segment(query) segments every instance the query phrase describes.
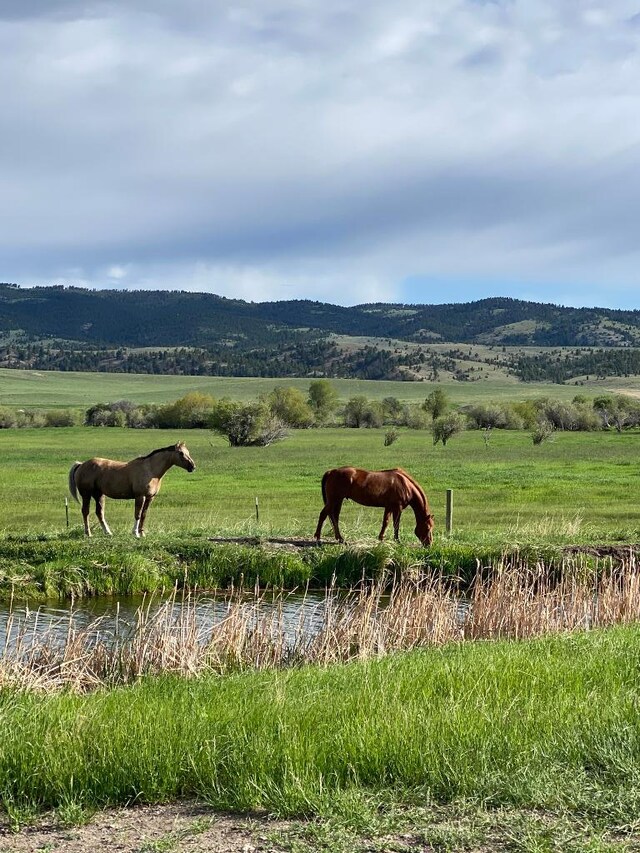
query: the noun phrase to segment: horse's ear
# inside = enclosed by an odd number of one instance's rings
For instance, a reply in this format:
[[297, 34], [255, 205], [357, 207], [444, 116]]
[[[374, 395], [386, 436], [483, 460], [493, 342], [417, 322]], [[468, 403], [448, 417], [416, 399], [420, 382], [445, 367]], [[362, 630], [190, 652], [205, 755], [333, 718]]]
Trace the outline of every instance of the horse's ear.
[[185, 446], [184, 443], [185, 442], [180, 441], [178, 442], [177, 442], [175, 446], [175, 450], [179, 451], [180, 450]]

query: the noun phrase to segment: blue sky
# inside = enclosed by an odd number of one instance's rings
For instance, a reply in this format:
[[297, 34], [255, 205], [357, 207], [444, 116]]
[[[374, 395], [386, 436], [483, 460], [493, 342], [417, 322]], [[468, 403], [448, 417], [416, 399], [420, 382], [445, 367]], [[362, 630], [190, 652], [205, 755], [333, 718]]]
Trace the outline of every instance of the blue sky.
[[393, 0], [260, 0], [231, 2], [185, 0], [0, 0], [0, 279], [25, 285], [63, 283], [91, 286], [199, 290], [254, 300], [309, 298], [345, 304], [379, 301], [446, 302], [501, 295], [566, 304], [640, 308], [640, 0]]

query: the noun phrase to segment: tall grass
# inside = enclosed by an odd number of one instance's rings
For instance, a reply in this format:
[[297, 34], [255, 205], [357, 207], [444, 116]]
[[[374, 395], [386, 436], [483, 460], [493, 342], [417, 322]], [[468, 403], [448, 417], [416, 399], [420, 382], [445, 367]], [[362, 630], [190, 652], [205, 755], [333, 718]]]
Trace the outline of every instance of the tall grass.
[[25, 623], [15, 624], [13, 613], [7, 618], [5, 651], [0, 660], [0, 684], [48, 691], [66, 688], [82, 691], [105, 685], [132, 684], [143, 676], [176, 673], [185, 676], [319, 664], [323, 666], [355, 660], [368, 660], [391, 653], [470, 640], [521, 639], [640, 621], [640, 573], [633, 555], [621, 566], [582, 571], [573, 563], [560, 574], [540, 564], [534, 568], [511, 562], [495, 565], [488, 576], [478, 573], [468, 596], [460, 597], [458, 586], [450, 576], [437, 575], [401, 579], [388, 588], [384, 580], [365, 583], [345, 594], [331, 586], [324, 601], [313, 610], [300, 606], [298, 623], [292, 628], [285, 614], [284, 595], [233, 591], [226, 596], [223, 615], [216, 621], [201, 619], [195, 597], [173, 595], [161, 606], [144, 605], [138, 609], [134, 630], [110, 629], [101, 617], [88, 626], [77, 628], [71, 614], [62, 640], [59, 626], [40, 633]]
[[449, 801], [464, 796], [495, 806], [509, 805], [586, 814], [620, 831], [637, 821], [640, 798], [640, 717], [637, 712], [640, 633], [634, 626], [522, 641], [464, 642], [328, 667], [288, 668], [188, 680], [176, 677], [144, 678], [133, 686], [83, 694], [0, 691], [0, 796], [6, 808], [95, 807], [116, 803], [155, 802], [183, 795], [197, 795], [219, 808], [238, 810], [264, 809], [281, 814], [321, 812], [348, 794], [352, 808], [367, 793], [389, 791], [397, 798]]

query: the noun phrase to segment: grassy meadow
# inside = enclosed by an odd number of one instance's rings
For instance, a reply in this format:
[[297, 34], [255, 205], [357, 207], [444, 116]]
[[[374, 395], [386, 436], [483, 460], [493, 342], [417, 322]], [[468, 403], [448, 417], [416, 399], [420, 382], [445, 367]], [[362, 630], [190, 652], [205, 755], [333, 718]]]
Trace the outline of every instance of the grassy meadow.
[[[264, 448], [230, 448], [224, 439], [204, 429], [183, 432], [74, 427], [68, 429], [0, 430], [0, 532], [5, 535], [66, 535], [65, 505], [68, 472], [72, 463], [95, 455], [128, 459], [184, 438], [198, 467], [192, 475], [174, 468], [164, 478], [162, 490], [150, 510], [147, 523], [148, 535], [188, 533], [214, 536], [263, 535], [312, 536], [322, 504], [319, 480], [327, 468], [348, 464], [369, 468], [404, 467], [423, 484], [436, 518], [438, 540], [444, 536], [445, 489], [454, 489], [454, 542], [481, 543], [604, 541], [637, 541], [640, 524], [640, 502], [637, 497], [637, 460], [640, 435], [634, 432], [557, 433], [553, 440], [535, 448], [526, 431], [495, 431], [486, 447], [481, 431], [468, 431], [452, 439], [446, 447], [433, 446], [429, 432], [401, 430], [399, 440], [388, 448], [383, 445], [384, 430], [327, 429], [294, 431], [286, 441]], [[352, 541], [375, 536], [379, 530], [382, 512], [347, 502], [340, 520], [345, 538]], [[116, 537], [130, 537], [133, 502], [107, 501], [106, 516]], [[404, 512], [400, 541], [414, 544], [412, 511]], [[70, 535], [79, 533], [81, 525], [80, 507], [70, 500]], [[95, 517], [91, 519], [97, 540], [103, 538]], [[255, 514], [255, 498], [259, 500], [259, 522]], [[327, 538], [333, 537], [328, 522], [324, 531]]]
[[[160, 802], [175, 797], [196, 796], [218, 808], [233, 811], [263, 810], [280, 815], [343, 813], [355, 822], [372, 800], [381, 812], [389, 802], [429, 803], [476, 802], [491, 810], [514, 807], [587, 821], [594, 832], [636, 833], [639, 800], [640, 719], [637, 712], [637, 687], [640, 668], [640, 634], [633, 627], [527, 641], [455, 644], [361, 663], [186, 680], [173, 677], [141, 680], [136, 686], [78, 696], [66, 693], [43, 696], [5, 691], [0, 696], [0, 796], [6, 809], [18, 821], [31, 811], [52, 808], [80, 810], [136, 802]], [[543, 850], [568, 849], [546, 845]]]
[[[28, 408], [77, 408], [83, 410], [96, 403], [128, 399], [140, 404], [163, 403], [172, 401], [191, 391], [206, 393], [218, 398], [226, 397], [239, 400], [254, 400], [261, 394], [270, 392], [275, 385], [294, 386], [305, 392], [311, 380], [307, 378], [268, 378], [212, 377], [39, 371], [0, 368], [0, 405]], [[421, 402], [434, 387], [443, 387], [455, 404], [472, 403], [490, 400], [523, 400], [544, 395], [570, 401], [576, 393], [595, 395], [620, 390], [632, 392], [640, 388], [639, 377], [589, 381], [582, 386], [538, 383], [521, 383], [498, 368], [494, 377], [475, 382], [444, 381], [437, 383], [342, 379], [331, 380], [342, 402], [359, 393], [377, 400], [391, 395], [404, 402]]]

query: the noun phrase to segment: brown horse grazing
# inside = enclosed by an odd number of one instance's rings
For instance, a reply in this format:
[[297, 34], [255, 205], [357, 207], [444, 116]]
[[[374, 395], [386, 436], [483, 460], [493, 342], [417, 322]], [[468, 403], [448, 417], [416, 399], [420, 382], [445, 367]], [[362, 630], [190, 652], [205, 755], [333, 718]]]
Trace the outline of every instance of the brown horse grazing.
[[412, 507], [416, 520], [415, 534], [424, 545], [432, 545], [434, 520], [430, 512], [426, 495], [417, 482], [406, 472], [399, 468], [380, 471], [371, 471], [350, 467], [342, 467], [327, 471], [322, 478], [322, 490], [324, 506], [320, 514], [315, 536], [316, 540], [320, 539], [323, 525], [327, 517], [331, 520], [337, 541], [344, 542], [338, 527], [339, 516], [343, 500], [349, 499], [365, 506], [384, 507], [384, 513], [382, 527], [378, 538], [382, 541], [391, 515], [393, 516], [394, 538], [398, 539], [401, 512], [408, 506]]
[[132, 533], [138, 538], [145, 535], [144, 524], [149, 506], [160, 489], [162, 477], [174, 464], [192, 473], [196, 466], [185, 444], [179, 441], [177, 444], [155, 450], [147, 455], [125, 462], [101, 458], [93, 458], [84, 462], [75, 462], [69, 472], [69, 489], [73, 498], [79, 502], [78, 493], [82, 498], [82, 510], [85, 534], [90, 537], [89, 516], [91, 499], [95, 499], [96, 515], [106, 535], [111, 535], [111, 531], [104, 517], [105, 496], [116, 499], [135, 499], [135, 520]]

